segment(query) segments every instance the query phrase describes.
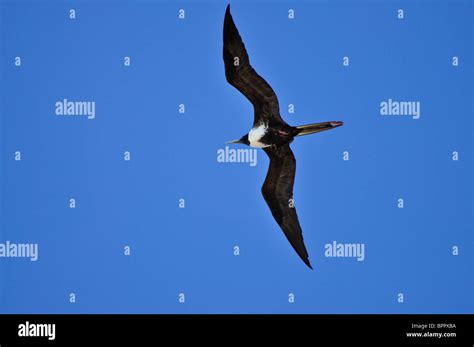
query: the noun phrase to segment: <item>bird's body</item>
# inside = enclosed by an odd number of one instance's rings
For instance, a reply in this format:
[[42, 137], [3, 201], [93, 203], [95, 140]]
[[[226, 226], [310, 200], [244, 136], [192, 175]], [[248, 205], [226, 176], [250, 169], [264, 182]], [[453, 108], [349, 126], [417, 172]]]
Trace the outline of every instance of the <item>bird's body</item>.
[[317, 123], [300, 126], [292, 126], [286, 123], [280, 116], [278, 98], [270, 85], [260, 76], [256, 72], [250, 64], [249, 58], [243, 42], [230, 13], [230, 6], [227, 6], [224, 22], [224, 42], [223, 55], [225, 66], [225, 73], [227, 81], [241, 92], [254, 105], [254, 121], [252, 129], [238, 140], [228, 143], [239, 143], [263, 149], [270, 158], [270, 163], [267, 175], [262, 188], [262, 193], [276, 221], [281, 227], [290, 243], [298, 254], [308, 267], [312, 268], [304, 242], [302, 232], [294, 204], [293, 197], [293, 188], [296, 169], [296, 161], [290, 146], [295, 137], [326, 131], [341, 126], [342, 122], [329, 122]]
[[249, 131], [248, 136], [249, 146], [259, 148], [264, 148], [268, 147], [272, 145], [280, 145], [287, 144], [292, 142], [297, 131], [297, 130], [290, 126], [281, 125], [270, 127], [267, 123], [262, 123], [255, 127], [254, 127]]
[[262, 148], [267, 147], [271, 145], [264, 142], [265, 135], [267, 134], [268, 128], [268, 124], [262, 123], [257, 126], [251, 129], [248, 134], [248, 138], [249, 144], [251, 147]]

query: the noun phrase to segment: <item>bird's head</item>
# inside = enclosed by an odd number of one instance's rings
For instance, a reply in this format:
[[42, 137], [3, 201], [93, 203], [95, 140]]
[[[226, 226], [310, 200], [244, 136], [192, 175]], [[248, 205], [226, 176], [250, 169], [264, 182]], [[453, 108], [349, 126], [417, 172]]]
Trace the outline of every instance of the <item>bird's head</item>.
[[227, 142], [225, 143], [228, 144], [241, 144], [250, 145], [250, 143], [248, 139], [248, 134], [243, 135], [240, 139]]

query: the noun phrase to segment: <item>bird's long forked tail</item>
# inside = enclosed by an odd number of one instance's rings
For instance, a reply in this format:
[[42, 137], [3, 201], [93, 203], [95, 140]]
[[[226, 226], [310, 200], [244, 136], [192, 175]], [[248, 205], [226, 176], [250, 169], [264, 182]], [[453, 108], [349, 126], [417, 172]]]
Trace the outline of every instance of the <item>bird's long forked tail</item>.
[[333, 129], [339, 127], [343, 125], [343, 121], [332, 121], [330, 122], [326, 122], [309, 124], [307, 125], [297, 126], [296, 128], [298, 132], [297, 132], [296, 136], [302, 136], [320, 132]]

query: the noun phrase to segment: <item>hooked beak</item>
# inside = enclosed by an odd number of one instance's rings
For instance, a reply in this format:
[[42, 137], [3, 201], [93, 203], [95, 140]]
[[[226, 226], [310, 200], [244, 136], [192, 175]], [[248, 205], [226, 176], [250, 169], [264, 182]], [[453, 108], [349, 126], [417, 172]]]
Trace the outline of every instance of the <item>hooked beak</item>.
[[234, 144], [241, 143], [243, 142], [239, 139], [237, 140], [233, 140], [225, 143], [228, 144]]

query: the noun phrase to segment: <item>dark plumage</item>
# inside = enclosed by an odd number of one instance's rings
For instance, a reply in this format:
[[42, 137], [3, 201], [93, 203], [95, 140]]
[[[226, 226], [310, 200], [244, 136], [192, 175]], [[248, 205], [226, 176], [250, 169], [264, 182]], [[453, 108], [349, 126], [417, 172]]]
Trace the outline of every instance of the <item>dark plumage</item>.
[[270, 163], [266, 178], [262, 188], [262, 194], [270, 209], [274, 218], [283, 230], [288, 240], [305, 264], [312, 268], [309, 260], [308, 255], [304, 242], [302, 232], [293, 200], [293, 189], [296, 167], [296, 161], [289, 144], [278, 146], [271, 146], [264, 149], [270, 159]]
[[279, 111], [279, 105], [277, 97], [270, 85], [260, 76], [256, 72], [250, 64], [249, 58], [244, 44], [236, 27], [230, 12], [230, 5], [228, 5], [226, 11], [224, 23], [224, 47], [223, 54], [225, 65], [225, 72], [227, 81], [241, 92], [254, 106], [254, 125], [258, 124], [262, 121], [267, 121], [272, 125], [287, 125], [285, 121], [281, 118]]
[[223, 55], [225, 66], [225, 75], [228, 82], [242, 93], [254, 105], [254, 119], [252, 131], [238, 139], [229, 143], [239, 143], [262, 148], [270, 158], [270, 163], [267, 175], [262, 188], [262, 194], [271, 211], [272, 215], [283, 231], [292, 246], [306, 265], [312, 269], [304, 242], [301, 228], [293, 201], [293, 190], [296, 168], [296, 161], [290, 145], [294, 137], [306, 135], [332, 129], [341, 126], [343, 122], [325, 122], [293, 127], [286, 123], [280, 116], [278, 98], [270, 85], [252, 68], [246, 49], [230, 13], [230, 7], [228, 4], [225, 15], [223, 35], [224, 40]]

